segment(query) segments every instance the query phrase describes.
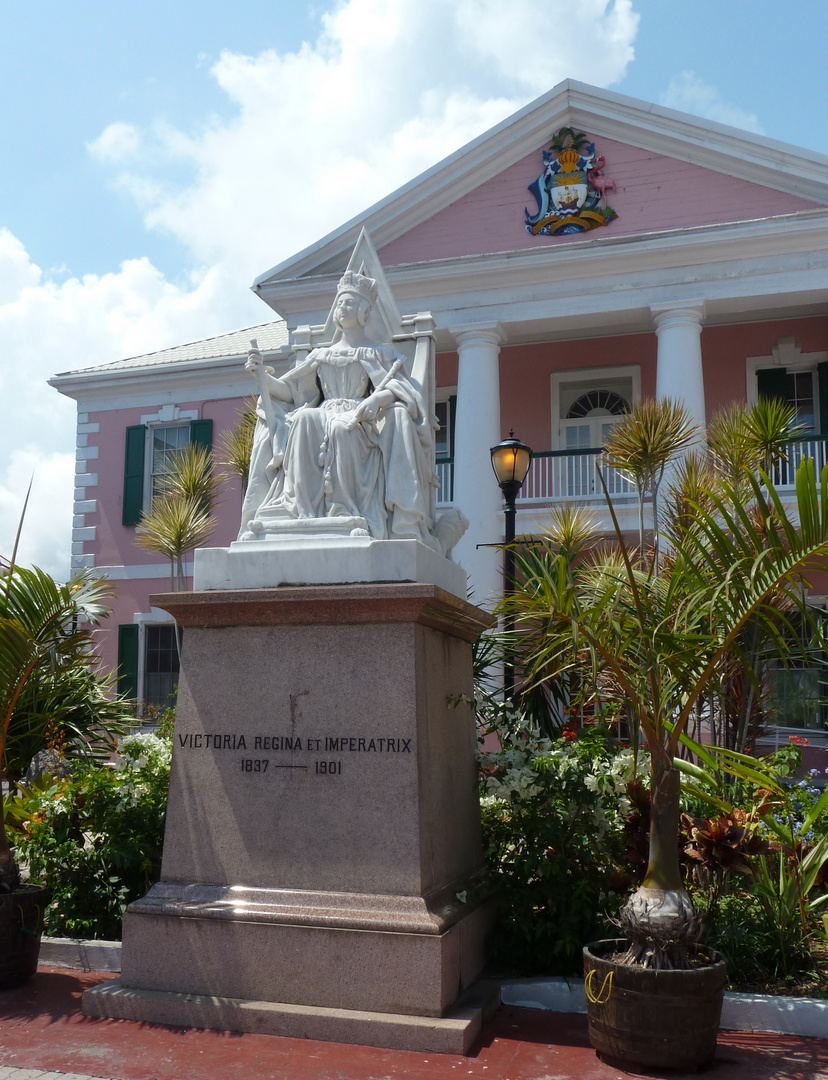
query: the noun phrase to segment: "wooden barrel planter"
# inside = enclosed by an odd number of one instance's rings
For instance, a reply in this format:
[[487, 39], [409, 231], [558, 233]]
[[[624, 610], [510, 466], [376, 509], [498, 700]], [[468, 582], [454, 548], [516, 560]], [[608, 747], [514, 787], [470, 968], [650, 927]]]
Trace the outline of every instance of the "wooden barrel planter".
[[687, 970], [659, 971], [617, 963], [611, 957], [626, 951], [628, 943], [621, 938], [596, 942], [584, 948], [584, 969], [590, 1042], [603, 1060], [612, 1065], [632, 1065], [663, 1069], [697, 1069], [709, 1063], [715, 1052], [726, 979], [726, 961], [719, 952], [695, 945], [696, 966]]
[[36, 972], [45, 908], [50, 899], [50, 889], [38, 886], [23, 886], [14, 892], [0, 895], [0, 989], [16, 986], [24, 982]]

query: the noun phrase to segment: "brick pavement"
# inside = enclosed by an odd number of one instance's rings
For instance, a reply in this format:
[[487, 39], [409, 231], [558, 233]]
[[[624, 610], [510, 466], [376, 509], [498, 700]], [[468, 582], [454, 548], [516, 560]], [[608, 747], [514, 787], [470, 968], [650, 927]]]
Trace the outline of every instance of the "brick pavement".
[[[85, 1018], [79, 1013], [82, 989], [113, 977], [109, 974], [42, 968], [26, 986], [0, 993], [0, 1080], [444, 1080], [470, 1077], [474, 1080], [618, 1080], [630, 1074], [599, 1061], [587, 1042], [585, 1017], [509, 1007], [499, 1009], [468, 1057], [415, 1053], [259, 1035], [188, 1029], [126, 1021]], [[722, 1032], [715, 1062], [703, 1075], [706, 1080], [828, 1080], [828, 1040], [747, 1032]], [[671, 1080], [683, 1080], [685, 1074], [672, 1073]]]

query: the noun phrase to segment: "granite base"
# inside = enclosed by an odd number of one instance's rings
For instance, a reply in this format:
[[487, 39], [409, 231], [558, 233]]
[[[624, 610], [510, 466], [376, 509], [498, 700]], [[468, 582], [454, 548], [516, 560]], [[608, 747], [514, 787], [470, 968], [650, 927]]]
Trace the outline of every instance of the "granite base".
[[493, 620], [464, 601], [431, 584], [398, 584], [171, 593], [150, 599], [176, 616], [184, 638], [161, 880], [144, 899], [129, 906], [124, 919], [121, 979], [115, 992], [89, 991], [83, 1006], [88, 1015], [120, 1016], [126, 1001], [134, 1019], [290, 1034], [303, 1023], [310, 1036], [402, 1048], [463, 1052], [475, 1035], [480, 1016], [455, 1016], [456, 1003], [482, 972], [492, 911], [479, 881], [483, 863], [476, 778], [471, 643]]
[[395, 1050], [462, 1055], [468, 1054], [486, 1020], [493, 1014], [499, 1003], [498, 984], [480, 980], [447, 1015], [437, 1018], [299, 1005], [127, 988], [120, 978], [85, 991], [83, 998], [83, 1011], [86, 1016], [122, 1019], [184, 1027], [209, 1028], [378, 1047]]

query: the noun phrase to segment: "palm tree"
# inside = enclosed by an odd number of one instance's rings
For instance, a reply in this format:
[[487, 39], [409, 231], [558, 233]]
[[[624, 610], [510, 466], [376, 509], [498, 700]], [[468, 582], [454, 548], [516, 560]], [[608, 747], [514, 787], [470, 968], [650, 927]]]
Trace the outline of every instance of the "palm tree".
[[143, 515], [136, 536], [136, 542], [145, 549], [164, 555], [170, 560], [170, 591], [183, 591], [185, 587], [184, 559], [187, 554], [208, 541], [217, 524], [211, 510], [215, 496], [216, 481], [212, 471], [212, 455], [209, 449], [191, 443], [176, 455], [161, 479], [160, 490], [147, 513]]
[[[16, 708], [32, 679], [45, 669], [54, 674], [74, 665], [79, 654], [88, 646], [93, 628], [106, 612], [103, 602], [111, 593], [112, 586], [85, 573], [63, 586], [41, 570], [18, 567], [11, 562], [0, 565], [0, 764], [6, 765], [6, 745]], [[5, 828], [2, 789], [0, 783], [0, 892], [14, 891], [19, 881], [19, 873], [13, 859]]]
[[683, 454], [699, 437], [699, 429], [693, 425], [683, 405], [668, 399], [659, 400], [645, 399], [633, 405], [622, 421], [612, 428], [605, 441], [603, 463], [620, 470], [634, 485], [638, 497], [639, 557], [643, 561], [645, 548], [644, 503], [647, 496], [651, 497], [653, 539], [656, 564], [658, 560], [659, 515], [658, 492], [668, 466]]
[[[740, 637], [747, 626], [755, 623], [782, 654], [789, 648], [790, 619], [779, 620], [780, 604], [805, 613], [802, 566], [828, 551], [828, 467], [817, 484], [813, 462], [807, 459], [796, 473], [796, 516], [789, 515], [767, 475], [744, 477], [749, 497], [741, 495], [741, 485], [709, 494], [707, 506], [695, 505], [693, 514], [675, 519], [671, 547], [660, 565], [637, 561], [624, 540], [608, 495], [607, 502], [615, 534], [615, 543], [582, 551], [568, 545], [560, 532], [519, 552], [519, 589], [504, 604], [513, 616], [523, 647], [523, 669], [527, 688], [570, 679], [614, 693], [650, 750], [652, 801], [649, 862], [643, 884], [627, 902], [620, 921], [630, 944], [627, 961], [653, 967], [686, 967], [689, 947], [700, 927], [681, 879], [678, 843], [680, 775], [674, 763], [681, 737], [703, 696], [716, 681], [724, 658], [735, 656], [749, 665]], [[669, 403], [664, 407], [673, 424], [675, 413]]]

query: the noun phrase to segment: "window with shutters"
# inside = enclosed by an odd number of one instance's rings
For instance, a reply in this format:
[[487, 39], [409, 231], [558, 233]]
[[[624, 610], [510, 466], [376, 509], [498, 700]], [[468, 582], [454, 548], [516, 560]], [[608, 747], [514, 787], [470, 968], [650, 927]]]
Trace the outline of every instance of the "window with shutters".
[[149, 428], [149, 452], [147, 456], [147, 476], [145, 510], [162, 490], [164, 477], [174, 465], [175, 459], [190, 444], [190, 423], [171, 426], [155, 426]]
[[794, 338], [780, 338], [768, 356], [748, 358], [746, 362], [747, 374], [746, 398], [748, 406], [763, 398], [777, 398], [794, 407], [800, 424], [804, 427], [806, 436], [828, 436], [828, 353], [803, 353]]
[[177, 407], [165, 407], [157, 417], [143, 417], [144, 423], [126, 428], [122, 524], [127, 527], [139, 524], [142, 515], [159, 492], [163, 475], [186, 446], [192, 442], [209, 450], [212, 446], [212, 419], [198, 419], [196, 413], [180, 413]]
[[437, 389], [437, 399], [434, 407], [438, 425], [435, 434], [436, 468], [438, 483], [437, 506], [446, 506], [451, 504], [453, 497], [453, 473], [455, 416], [457, 399], [455, 390], [448, 388]]
[[174, 624], [146, 624], [144, 628], [145, 638], [144, 648], [143, 699], [146, 704], [165, 706], [174, 704], [173, 698], [179, 679], [180, 664], [178, 646], [176, 642], [176, 629]]

